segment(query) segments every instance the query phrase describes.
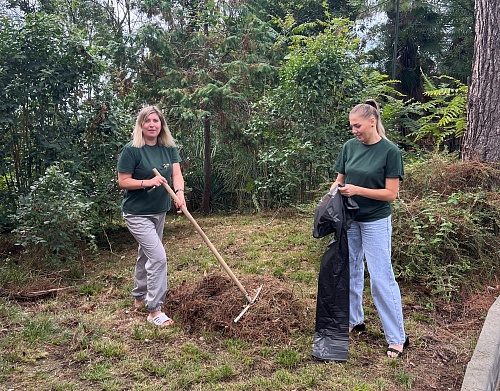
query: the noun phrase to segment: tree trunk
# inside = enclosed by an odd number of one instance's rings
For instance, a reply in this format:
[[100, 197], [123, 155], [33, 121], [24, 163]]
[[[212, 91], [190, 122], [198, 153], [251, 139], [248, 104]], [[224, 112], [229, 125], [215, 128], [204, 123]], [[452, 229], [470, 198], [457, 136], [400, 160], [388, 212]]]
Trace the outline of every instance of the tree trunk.
[[500, 2], [496, 0], [475, 0], [475, 36], [474, 55], [471, 85], [469, 91], [467, 113], [467, 130], [464, 136], [462, 148], [462, 160], [469, 160], [487, 162], [500, 162], [500, 156], [500, 37]]
[[207, 214], [210, 212], [211, 180], [212, 173], [211, 158], [211, 125], [209, 116], [203, 117], [204, 133], [204, 188], [203, 192], [201, 210], [202, 208], [202, 213]]

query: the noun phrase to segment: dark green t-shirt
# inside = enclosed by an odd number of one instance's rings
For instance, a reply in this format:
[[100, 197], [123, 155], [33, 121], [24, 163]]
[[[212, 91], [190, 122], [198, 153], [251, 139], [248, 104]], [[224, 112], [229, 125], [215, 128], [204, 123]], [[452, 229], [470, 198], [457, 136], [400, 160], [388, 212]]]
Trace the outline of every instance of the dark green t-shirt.
[[[392, 142], [384, 138], [375, 144], [370, 145], [366, 145], [354, 138], [344, 144], [337, 159], [334, 169], [337, 172], [345, 175], [345, 183], [372, 189], [381, 189], [385, 188], [385, 178], [399, 178], [401, 181], [404, 177], [404, 172], [402, 155], [400, 149]], [[355, 218], [356, 221], [365, 222], [375, 221], [390, 216], [392, 212], [391, 204], [389, 202], [376, 200], [360, 196], [352, 196], [353, 200], [359, 205], [360, 209]]]
[[[171, 188], [172, 164], [182, 162], [176, 147], [166, 147], [157, 145], [153, 146], [146, 145], [141, 148], [132, 147], [132, 142], [128, 142], [121, 151], [117, 166], [118, 172], [132, 174], [133, 179], [141, 180], [152, 179], [155, 175], [151, 169], [156, 168], [162, 176], [166, 178]], [[125, 190], [122, 205], [123, 213], [137, 215], [146, 215], [162, 213], [168, 211], [171, 207], [171, 198], [164, 187], [152, 189]]]

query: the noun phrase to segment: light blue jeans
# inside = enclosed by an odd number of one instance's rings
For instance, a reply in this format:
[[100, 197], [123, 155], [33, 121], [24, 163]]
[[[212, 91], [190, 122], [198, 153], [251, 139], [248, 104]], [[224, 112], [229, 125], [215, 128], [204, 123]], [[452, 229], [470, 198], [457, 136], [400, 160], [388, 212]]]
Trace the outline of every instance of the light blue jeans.
[[399, 345], [404, 343], [406, 338], [404, 327], [400, 289], [395, 279], [391, 261], [391, 241], [392, 229], [391, 216], [372, 222], [353, 222], [347, 232], [349, 249], [350, 273], [350, 306], [349, 327], [353, 327], [358, 324], [364, 322], [364, 313], [362, 304], [364, 285], [364, 259], [366, 259], [370, 280], [370, 287], [373, 300], [378, 312], [388, 345]]
[[126, 225], [130, 232], [138, 243], [138, 254], [135, 267], [134, 280], [134, 288], [131, 294], [138, 300], [145, 300], [147, 308], [149, 312], [155, 312], [161, 310], [168, 287], [167, 284], [167, 263], [166, 252], [162, 241], [165, 218], [165, 213], [151, 215], [138, 215], [124, 214]]

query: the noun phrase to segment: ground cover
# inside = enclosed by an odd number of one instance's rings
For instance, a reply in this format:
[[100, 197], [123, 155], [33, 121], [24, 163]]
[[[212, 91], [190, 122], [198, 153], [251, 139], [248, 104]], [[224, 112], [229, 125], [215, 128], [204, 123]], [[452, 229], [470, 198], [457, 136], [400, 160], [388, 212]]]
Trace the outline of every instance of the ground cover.
[[48, 271], [37, 268], [36, 260], [24, 258], [7, 239], [3, 241], [0, 271], [0, 390], [354, 390], [458, 390], [488, 310], [500, 291], [498, 274], [493, 273], [483, 284], [471, 283], [451, 303], [440, 299], [418, 284], [401, 284], [406, 327], [411, 343], [401, 360], [391, 360], [385, 357], [386, 345], [370, 295], [367, 279], [365, 303], [367, 332], [350, 336], [349, 361], [342, 363], [321, 363], [310, 358], [314, 325], [316, 286], [320, 260], [328, 239], [312, 239], [312, 218], [310, 212], [279, 210], [274, 213], [219, 216], [194, 216], [235, 274], [252, 296], [258, 286], [264, 285], [259, 299], [236, 325], [233, 321], [245, 304], [243, 296], [186, 218], [167, 215], [164, 241], [169, 257], [169, 277], [170, 293], [166, 300], [166, 310], [176, 323], [171, 327], [161, 330], [145, 322], [145, 311], [134, 309], [130, 294], [136, 245], [127, 231], [123, 229], [102, 238], [99, 259], [86, 259]]

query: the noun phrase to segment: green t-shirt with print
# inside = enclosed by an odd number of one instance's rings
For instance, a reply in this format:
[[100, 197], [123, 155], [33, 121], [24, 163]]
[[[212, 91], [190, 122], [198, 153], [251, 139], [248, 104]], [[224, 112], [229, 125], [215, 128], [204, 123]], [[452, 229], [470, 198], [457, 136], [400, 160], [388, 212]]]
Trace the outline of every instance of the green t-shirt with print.
[[[366, 145], [362, 143], [357, 139], [353, 138], [345, 143], [341, 150], [334, 167], [334, 171], [345, 175], [345, 183], [372, 189], [381, 189], [385, 188], [385, 178], [398, 178], [403, 181], [404, 173], [402, 154], [397, 145], [384, 138], [372, 145]], [[360, 209], [355, 218], [356, 221], [365, 222], [375, 221], [390, 216], [392, 212], [391, 203], [386, 201], [381, 201], [359, 196], [352, 196], [353, 200], [356, 201]]]
[[[166, 178], [171, 188], [172, 164], [181, 162], [180, 156], [176, 147], [166, 147], [158, 145], [150, 146], [146, 145], [141, 148], [133, 147], [132, 142], [128, 142], [122, 150], [119, 157], [117, 166], [118, 172], [132, 174], [132, 179], [143, 180], [152, 179], [155, 175], [151, 169], [156, 168], [162, 176]], [[123, 213], [137, 215], [146, 215], [162, 213], [170, 210], [172, 201], [170, 196], [164, 187], [159, 187], [154, 189], [150, 188], [134, 190], [125, 190], [123, 195], [122, 208]]]

